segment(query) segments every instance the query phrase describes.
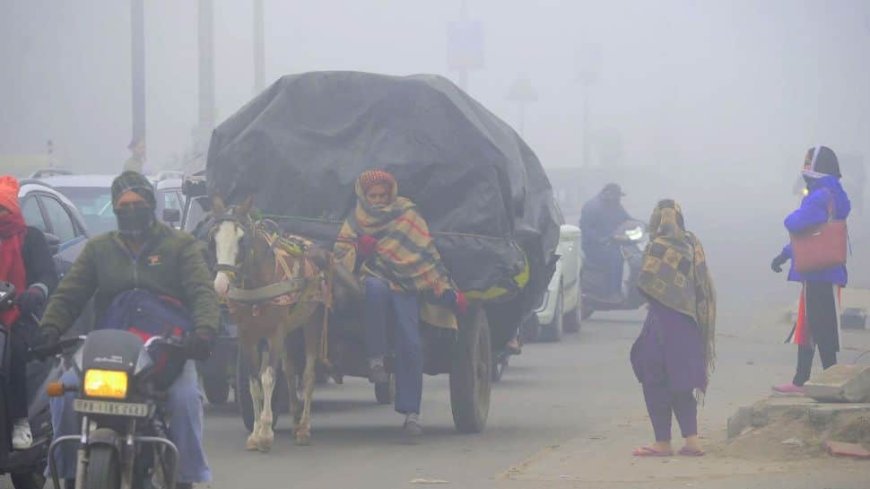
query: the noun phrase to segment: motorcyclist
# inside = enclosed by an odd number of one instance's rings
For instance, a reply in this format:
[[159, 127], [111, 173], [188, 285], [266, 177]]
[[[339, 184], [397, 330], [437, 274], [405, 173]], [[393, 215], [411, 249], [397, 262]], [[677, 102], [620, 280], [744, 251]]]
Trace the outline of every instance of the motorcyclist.
[[396, 379], [395, 411], [405, 415], [403, 429], [407, 435], [416, 436], [423, 433], [419, 417], [422, 397], [423, 369], [422, 341], [419, 326], [421, 314], [428, 324], [445, 324], [456, 328], [456, 319], [452, 311], [462, 314], [468, 306], [465, 297], [453, 284], [430, 235], [427, 225], [411, 201], [398, 195], [397, 183], [393, 175], [383, 170], [370, 170], [361, 174], [356, 183], [357, 205], [342, 227], [335, 248], [336, 256], [342, 265], [360, 277], [365, 290], [364, 310], [365, 342], [372, 381], [381, 383], [389, 380], [384, 367], [384, 356], [387, 352], [387, 325], [390, 318], [395, 319]]
[[22, 214], [18, 197], [19, 183], [13, 176], [0, 176], [0, 281], [12, 283], [18, 291], [13, 308], [0, 313], [0, 327], [8, 328], [10, 335], [10, 376], [8, 386], [8, 412], [12, 425], [12, 448], [17, 451], [29, 448], [32, 443], [32, 434], [28, 420], [26, 382], [27, 340], [32, 334], [49, 294], [57, 284], [55, 265], [42, 230], [26, 225]]
[[[195, 330], [184, 339], [190, 359], [204, 359], [209, 356], [219, 313], [217, 299], [199, 246], [190, 234], [170, 228], [155, 219], [155, 192], [150, 182], [138, 172], [126, 171], [114, 180], [112, 186], [112, 201], [119, 229], [91, 239], [50, 300], [41, 324], [43, 341], [48, 344], [56, 342], [60, 335], [70, 327], [81, 312], [84, 305], [93, 297], [98, 322], [117, 295], [135, 289], [143, 289], [158, 295], [175, 298], [190, 312]], [[171, 419], [169, 437], [179, 450], [179, 487], [192, 487], [193, 483], [210, 481], [211, 475], [202, 444], [203, 410], [194, 361], [187, 361], [183, 372], [169, 388], [166, 409]], [[72, 407], [74, 395], [52, 399], [52, 421], [56, 436], [75, 434], [79, 429]], [[75, 448], [67, 444], [55, 461], [61, 476], [69, 481], [75, 477]], [[68, 371], [62, 380], [65, 385], [78, 385], [74, 371]]]
[[631, 218], [621, 204], [621, 198], [625, 195], [619, 185], [615, 183], [609, 183], [603, 187], [600, 193], [586, 203], [582, 208], [579, 226], [581, 230], [582, 246], [585, 258], [584, 266], [591, 267], [604, 273], [607, 278], [603, 289], [599, 294], [604, 301], [620, 302], [622, 298], [622, 281], [624, 264], [623, 259], [619, 246], [613, 241], [613, 236], [618, 227]]

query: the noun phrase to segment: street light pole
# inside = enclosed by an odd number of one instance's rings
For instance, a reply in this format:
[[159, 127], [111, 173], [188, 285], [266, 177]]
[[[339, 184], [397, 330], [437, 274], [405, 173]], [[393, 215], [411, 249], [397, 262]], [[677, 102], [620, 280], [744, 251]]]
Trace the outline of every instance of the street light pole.
[[260, 93], [265, 87], [265, 64], [264, 41], [264, 11], [263, 0], [254, 0], [254, 86], [255, 94]]
[[199, 0], [198, 5], [199, 16], [198, 21], [198, 47], [199, 53], [198, 92], [199, 112], [197, 134], [195, 143], [198, 149], [203, 151], [207, 146], [211, 131], [214, 127], [215, 119], [214, 63], [213, 28], [213, 0]]
[[131, 0], [131, 57], [132, 105], [132, 143], [145, 145], [146, 129], [145, 84], [145, 53], [144, 30], [144, 0]]

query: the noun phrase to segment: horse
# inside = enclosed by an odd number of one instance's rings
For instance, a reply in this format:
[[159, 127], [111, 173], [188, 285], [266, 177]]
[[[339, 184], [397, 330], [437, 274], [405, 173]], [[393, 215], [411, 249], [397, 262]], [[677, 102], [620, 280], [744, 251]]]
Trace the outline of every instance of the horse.
[[[331, 262], [331, 255], [304, 238], [284, 234], [273, 221], [251, 219], [253, 199], [249, 197], [241, 205], [227, 207], [220, 196], [213, 199], [212, 216], [214, 223], [208, 237], [216, 259], [215, 291], [227, 302], [231, 316], [238, 326], [240, 349], [243, 360], [249, 362], [251, 398], [253, 402], [254, 424], [246, 443], [247, 450], [269, 451], [274, 440], [272, 402], [279, 361], [288, 383], [290, 398], [290, 410], [294, 420], [294, 436], [297, 444], [308, 445], [311, 437], [310, 414], [318, 359], [327, 362], [325, 350], [325, 332], [331, 300], [331, 279], [326, 264]], [[296, 364], [292, 348], [286, 347], [289, 334], [300, 329], [304, 338], [305, 363], [302, 378], [302, 400], [300, 405], [297, 388]], [[264, 340], [267, 346], [260, 360], [260, 345]]]

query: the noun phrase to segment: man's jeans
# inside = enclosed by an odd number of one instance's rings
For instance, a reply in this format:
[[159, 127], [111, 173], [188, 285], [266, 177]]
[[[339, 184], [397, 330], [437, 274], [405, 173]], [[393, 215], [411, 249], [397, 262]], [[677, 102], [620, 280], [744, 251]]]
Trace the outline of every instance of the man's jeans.
[[420, 413], [423, 378], [423, 365], [421, 337], [419, 327], [419, 309], [416, 294], [392, 291], [385, 280], [366, 276], [364, 280], [365, 292], [364, 319], [365, 327], [365, 342], [368, 358], [383, 356], [389, 351], [387, 336], [388, 324], [395, 324], [395, 345], [396, 361], [395, 365], [396, 389], [395, 410], [402, 414]]
[[[169, 417], [169, 437], [179, 450], [179, 472], [177, 482], [184, 483], [210, 482], [211, 474], [202, 445], [203, 413], [202, 397], [199, 389], [196, 369], [194, 361], [188, 361], [185, 365], [182, 373], [169, 389], [166, 410]], [[73, 404], [76, 394], [68, 391], [63, 397], [52, 398], [50, 402], [53, 429], [56, 437], [81, 434], [81, 419], [73, 410]], [[55, 459], [60, 477], [64, 479], [75, 479], [77, 446], [73, 443], [66, 443], [57, 450]], [[75, 371], [71, 369], [60, 378], [65, 386], [79, 386], [79, 380]]]

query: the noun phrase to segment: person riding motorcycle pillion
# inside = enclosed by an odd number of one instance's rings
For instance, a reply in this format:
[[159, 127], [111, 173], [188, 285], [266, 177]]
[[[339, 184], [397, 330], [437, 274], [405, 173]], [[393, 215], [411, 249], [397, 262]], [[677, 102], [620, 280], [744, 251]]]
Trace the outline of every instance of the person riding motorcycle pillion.
[[582, 207], [580, 223], [582, 244], [586, 265], [605, 273], [608, 278], [606, 282], [607, 288], [601, 291], [602, 299], [617, 302], [622, 301], [623, 258], [619, 246], [613, 242], [613, 236], [618, 227], [631, 218], [621, 204], [621, 198], [625, 195], [619, 185], [615, 183], [608, 183], [599, 193]]
[[399, 195], [395, 176], [383, 170], [369, 170], [361, 174], [356, 183], [357, 205], [343, 225], [335, 245], [336, 257], [344, 267], [359, 276], [365, 292], [364, 305], [365, 344], [372, 382], [383, 383], [389, 381], [384, 364], [384, 357], [388, 351], [387, 326], [389, 321], [395, 325], [396, 375], [395, 411], [405, 415], [403, 430], [410, 436], [422, 435], [420, 412], [423, 382], [423, 361], [422, 342], [419, 323], [421, 316], [430, 324], [456, 324], [454, 313], [463, 314], [468, 306], [465, 296], [453, 284], [430, 235], [427, 224], [411, 201]]
[[[190, 312], [195, 328], [184, 339], [189, 358], [183, 371], [169, 388], [166, 409], [171, 418], [169, 437], [179, 450], [178, 487], [191, 487], [193, 483], [210, 482], [211, 474], [202, 444], [203, 410], [194, 360], [207, 358], [210, 353], [215, 329], [219, 319], [219, 308], [209, 272], [199, 247], [191, 234], [173, 229], [157, 221], [155, 217], [155, 192], [150, 182], [141, 174], [127, 170], [114, 180], [112, 186], [112, 202], [118, 225], [118, 230], [92, 238], [61, 283], [49, 302], [41, 324], [43, 343], [56, 343], [61, 334], [69, 328], [80, 314], [85, 304], [93, 297], [98, 324], [117, 295], [133, 290], [145, 290], [157, 295], [176, 299]], [[52, 421], [56, 436], [76, 434], [79, 429], [72, 407], [75, 396], [69, 393], [52, 401]], [[75, 478], [76, 458], [74, 447], [67, 445], [62, 448], [55, 461], [62, 477], [68, 480]], [[62, 378], [63, 385], [78, 385], [75, 373], [71, 369]]]
[[[57, 283], [55, 265], [44, 234], [39, 229], [26, 225], [22, 214], [18, 197], [19, 183], [13, 176], [1, 176], [0, 181], [0, 281], [11, 283], [17, 289], [16, 305], [8, 310], [0, 312], [0, 327], [6, 328], [10, 333], [11, 348], [8, 408], [9, 420], [0, 420], [12, 422], [12, 449], [23, 450], [31, 447], [32, 435], [28, 420], [26, 383], [27, 341], [45, 304], [46, 299]], [[6, 439], [0, 443], [9, 443]]]

